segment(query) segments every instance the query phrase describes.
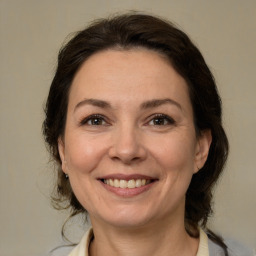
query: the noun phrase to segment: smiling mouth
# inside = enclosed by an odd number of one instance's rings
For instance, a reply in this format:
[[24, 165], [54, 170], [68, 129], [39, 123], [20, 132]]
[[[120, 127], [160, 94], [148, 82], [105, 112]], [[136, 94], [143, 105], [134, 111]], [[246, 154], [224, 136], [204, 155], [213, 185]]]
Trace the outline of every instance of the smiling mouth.
[[106, 184], [112, 187], [119, 188], [121, 188], [126, 189], [126, 188], [130, 189], [139, 188], [147, 185], [153, 182], [154, 182], [154, 180], [146, 179], [131, 179], [127, 180], [121, 179], [102, 179], [101, 181]]
[[105, 189], [118, 196], [124, 198], [130, 198], [141, 194], [151, 189], [151, 188], [159, 179], [156, 177], [147, 176], [139, 174], [123, 175], [125, 174], [111, 174], [103, 177], [99, 177], [98, 179]]

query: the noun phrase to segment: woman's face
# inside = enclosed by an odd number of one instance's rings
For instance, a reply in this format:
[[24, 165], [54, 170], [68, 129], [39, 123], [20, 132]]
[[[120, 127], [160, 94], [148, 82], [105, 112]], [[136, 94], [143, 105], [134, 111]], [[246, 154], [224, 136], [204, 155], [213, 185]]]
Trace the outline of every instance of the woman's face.
[[200, 138], [196, 137], [191, 103], [186, 82], [173, 68], [164, 57], [155, 52], [144, 49], [134, 49], [132, 50], [108, 50], [93, 55], [85, 62], [75, 76], [70, 91], [65, 132], [64, 137], [59, 139], [59, 149], [62, 161], [63, 171], [69, 175], [70, 182], [77, 199], [89, 213], [92, 222], [99, 222], [120, 227], [139, 226], [161, 220], [184, 220], [185, 195], [193, 174], [202, 167], [207, 157], [211, 136], [209, 132], [203, 133]]

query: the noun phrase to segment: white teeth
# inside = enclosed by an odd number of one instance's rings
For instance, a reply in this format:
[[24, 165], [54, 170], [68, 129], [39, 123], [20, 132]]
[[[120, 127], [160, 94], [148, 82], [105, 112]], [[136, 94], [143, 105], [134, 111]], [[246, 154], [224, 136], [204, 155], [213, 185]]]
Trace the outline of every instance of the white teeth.
[[140, 187], [142, 185], [142, 181], [139, 179], [137, 179], [136, 182], [135, 186], [138, 187]]
[[114, 180], [114, 187], [118, 187], [116, 188], [120, 187], [120, 183], [119, 180], [115, 179]]
[[152, 181], [144, 179], [133, 179], [126, 181], [127, 180], [109, 179], [104, 179], [103, 182], [108, 185], [113, 187], [120, 188], [136, 188], [147, 185], [148, 184]]
[[128, 186], [127, 184], [128, 188], [135, 188], [135, 180], [133, 179], [128, 181]]
[[120, 180], [120, 188], [127, 188], [127, 181], [125, 180]]

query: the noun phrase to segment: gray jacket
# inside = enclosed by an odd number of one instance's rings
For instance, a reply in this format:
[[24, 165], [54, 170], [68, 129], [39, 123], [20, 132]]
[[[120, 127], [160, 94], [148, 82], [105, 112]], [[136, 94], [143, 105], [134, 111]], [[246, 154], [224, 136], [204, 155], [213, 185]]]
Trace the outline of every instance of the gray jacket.
[[[242, 244], [236, 241], [227, 239], [226, 241], [225, 239], [225, 244], [226, 244], [228, 248], [229, 256], [256, 256], [255, 252], [253, 252], [253, 250], [246, 247]], [[225, 256], [223, 249], [220, 246], [208, 239], [209, 255], [210, 256]]]

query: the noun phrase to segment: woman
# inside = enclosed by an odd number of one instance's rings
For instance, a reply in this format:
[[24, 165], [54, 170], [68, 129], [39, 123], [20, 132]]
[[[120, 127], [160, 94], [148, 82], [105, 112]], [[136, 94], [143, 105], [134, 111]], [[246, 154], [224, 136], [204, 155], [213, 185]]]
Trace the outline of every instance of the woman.
[[201, 54], [186, 35], [170, 23], [149, 15], [127, 14], [97, 21], [79, 33], [62, 48], [59, 54], [57, 70], [50, 89], [45, 111], [44, 134], [51, 153], [58, 165], [57, 197], [54, 202], [60, 203], [65, 201], [72, 210], [72, 216], [80, 213], [89, 214], [92, 226], [69, 256], [128, 255], [138, 256], [147, 255], [198, 255], [232, 255], [221, 238], [206, 228], [208, 218], [212, 211], [211, 206], [212, 190], [223, 169], [228, 153], [228, 143], [221, 121], [221, 103], [213, 77]]

